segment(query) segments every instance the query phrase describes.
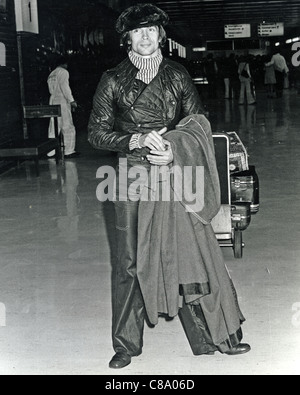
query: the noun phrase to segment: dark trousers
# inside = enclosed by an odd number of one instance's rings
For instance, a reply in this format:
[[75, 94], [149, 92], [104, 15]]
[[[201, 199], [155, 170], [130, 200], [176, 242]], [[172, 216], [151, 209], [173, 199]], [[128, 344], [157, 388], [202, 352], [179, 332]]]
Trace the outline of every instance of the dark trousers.
[[218, 95], [218, 90], [217, 77], [213, 75], [209, 75], [207, 76], [208, 86], [208, 98], [211, 99], [216, 99]]
[[143, 298], [141, 292], [137, 276], [136, 258], [137, 252], [137, 235], [138, 213], [138, 203], [130, 202], [119, 202], [115, 204], [115, 214], [117, 242], [117, 254], [116, 265], [114, 269], [112, 283], [112, 296], [113, 318], [112, 328], [113, 344], [115, 352], [125, 351], [132, 356], [137, 356], [141, 354], [143, 345], [143, 340], [144, 324], [146, 316]]
[[[144, 326], [146, 315], [143, 298], [141, 292], [137, 276], [136, 260], [137, 246], [137, 235], [138, 211], [139, 203], [129, 202], [117, 202], [115, 205], [116, 223], [117, 241], [117, 254], [116, 267], [114, 268], [112, 290], [113, 312], [113, 322], [112, 329], [113, 345], [115, 352], [123, 351], [127, 352], [130, 356], [137, 356], [142, 354]], [[192, 306], [184, 304], [184, 308], [180, 310], [179, 316], [194, 354], [199, 355], [209, 353], [217, 350], [213, 343], [200, 306]]]
[[283, 93], [284, 85], [284, 80], [285, 74], [282, 72], [276, 70], [275, 72], [276, 76], [276, 82], [277, 80], [276, 87], [276, 91], [277, 97], [281, 97]]

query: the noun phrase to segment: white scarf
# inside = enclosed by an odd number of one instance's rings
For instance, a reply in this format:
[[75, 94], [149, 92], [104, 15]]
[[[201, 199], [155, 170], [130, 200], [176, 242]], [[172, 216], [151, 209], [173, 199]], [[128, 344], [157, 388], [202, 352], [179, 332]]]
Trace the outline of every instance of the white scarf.
[[156, 76], [158, 73], [161, 62], [162, 64], [163, 56], [160, 49], [159, 52], [157, 56], [153, 58], [146, 58], [142, 56], [140, 56], [132, 51], [129, 52], [129, 57], [134, 66], [139, 69], [138, 75], [137, 73], [136, 79], [142, 80], [142, 81], [148, 85]]

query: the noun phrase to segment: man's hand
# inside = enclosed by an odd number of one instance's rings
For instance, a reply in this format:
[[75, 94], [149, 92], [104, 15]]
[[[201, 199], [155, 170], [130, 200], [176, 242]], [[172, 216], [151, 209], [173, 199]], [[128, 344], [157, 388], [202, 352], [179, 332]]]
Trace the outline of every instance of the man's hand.
[[73, 112], [78, 108], [78, 105], [76, 101], [69, 103], [71, 104], [71, 108]]
[[148, 161], [153, 165], [162, 166], [166, 166], [172, 163], [174, 159], [174, 157], [171, 145], [169, 141], [164, 140], [165, 151], [164, 149], [163, 151], [157, 150], [151, 150], [150, 155], [147, 156]]
[[162, 138], [163, 134], [167, 132], [167, 128], [166, 127], [161, 130], [157, 132], [155, 131], [150, 132], [152, 133], [146, 134], [141, 136], [139, 140], [139, 144], [141, 148], [148, 148], [152, 151], [157, 151], [162, 152], [166, 151], [167, 147], [166, 148], [165, 143], [163, 137]]

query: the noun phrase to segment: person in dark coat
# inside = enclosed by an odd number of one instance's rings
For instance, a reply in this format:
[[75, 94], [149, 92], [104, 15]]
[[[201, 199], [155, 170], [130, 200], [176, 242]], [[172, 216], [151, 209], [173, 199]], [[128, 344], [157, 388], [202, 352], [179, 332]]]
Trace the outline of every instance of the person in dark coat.
[[225, 99], [236, 99], [238, 98], [240, 85], [239, 81], [238, 68], [238, 64], [236, 60], [235, 54], [230, 54], [230, 56], [224, 59], [223, 64], [223, 68], [222, 72], [224, 80], [225, 88]]
[[218, 73], [219, 71], [217, 63], [213, 56], [213, 54], [208, 54], [206, 61], [204, 63], [205, 76], [206, 76], [208, 83], [208, 87], [209, 99], [216, 99], [218, 95], [217, 93], [218, 89], [217, 83], [218, 81]]
[[[120, 369], [130, 364], [132, 359], [142, 353], [144, 324], [148, 318], [144, 299], [137, 271], [139, 232], [138, 228], [140, 204], [143, 191], [133, 187], [133, 180], [127, 174], [134, 172], [140, 172], [139, 182], [148, 187], [147, 181], [153, 170], [173, 165], [176, 154], [175, 146], [163, 135], [168, 131], [174, 131], [182, 119], [193, 114], [203, 115], [205, 119], [203, 107], [198, 93], [187, 71], [182, 65], [163, 57], [161, 49], [167, 40], [164, 28], [167, 24], [169, 19], [166, 13], [152, 4], [143, 4], [128, 8], [119, 17], [116, 26], [124, 46], [128, 51], [128, 57], [117, 67], [104, 73], [96, 91], [88, 128], [89, 132], [89, 141], [94, 148], [118, 152], [119, 162], [116, 171], [116, 189], [114, 198], [117, 247], [117, 260], [113, 275], [112, 294], [112, 306], [113, 310], [112, 335], [115, 354], [109, 364], [111, 369]], [[200, 344], [192, 348], [196, 354], [211, 354], [218, 351], [232, 355], [242, 354], [251, 350], [249, 345], [240, 343], [242, 338], [241, 329], [235, 328], [235, 333], [227, 333], [221, 344], [214, 344], [200, 303], [196, 306], [189, 305], [185, 299], [182, 319], [184, 328], [190, 333], [190, 321], [195, 323], [190, 341]], [[221, 309], [215, 308], [209, 300], [206, 315], [211, 316], [216, 330], [223, 317]], [[234, 296], [233, 288], [229, 287], [233, 300], [231, 312], [240, 325], [243, 319]], [[189, 287], [187, 283], [187, 288], [196, 288], [196, 292], [201, 299], [200, 284]], [[209, 294], [208, 283], [204, 288]], [[228, 303], [225, 295], [223, 302]], [[124, 177], [124, 165], [127, 171]]]

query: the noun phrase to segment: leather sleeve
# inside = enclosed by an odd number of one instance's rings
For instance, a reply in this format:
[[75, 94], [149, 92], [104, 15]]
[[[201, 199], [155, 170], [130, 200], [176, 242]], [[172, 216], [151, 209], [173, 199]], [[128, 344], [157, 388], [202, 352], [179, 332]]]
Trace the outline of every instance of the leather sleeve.
[[114, 76], [106, 72], [101, 79], [94, 97], [93, 108], [90, 118], [88, 128], [88, 140], [93, 147], [97, 149], [113, 151], [117, 152], [130, 153], [129, 144], [133, 134], [123, 134], [120, 132], [114, 130], [116, 108], [114, 91], [116, 87], [116, 83], [114, 80]]
[[183, 86], [182, 107], [183, 117], [186, 117], [193, 114], [205, 114], [205, 111], [203, 105], [196, 87], [195, 86], [192, 79], [186, 70], [186, 74], [184, 74], [183, 82]]

